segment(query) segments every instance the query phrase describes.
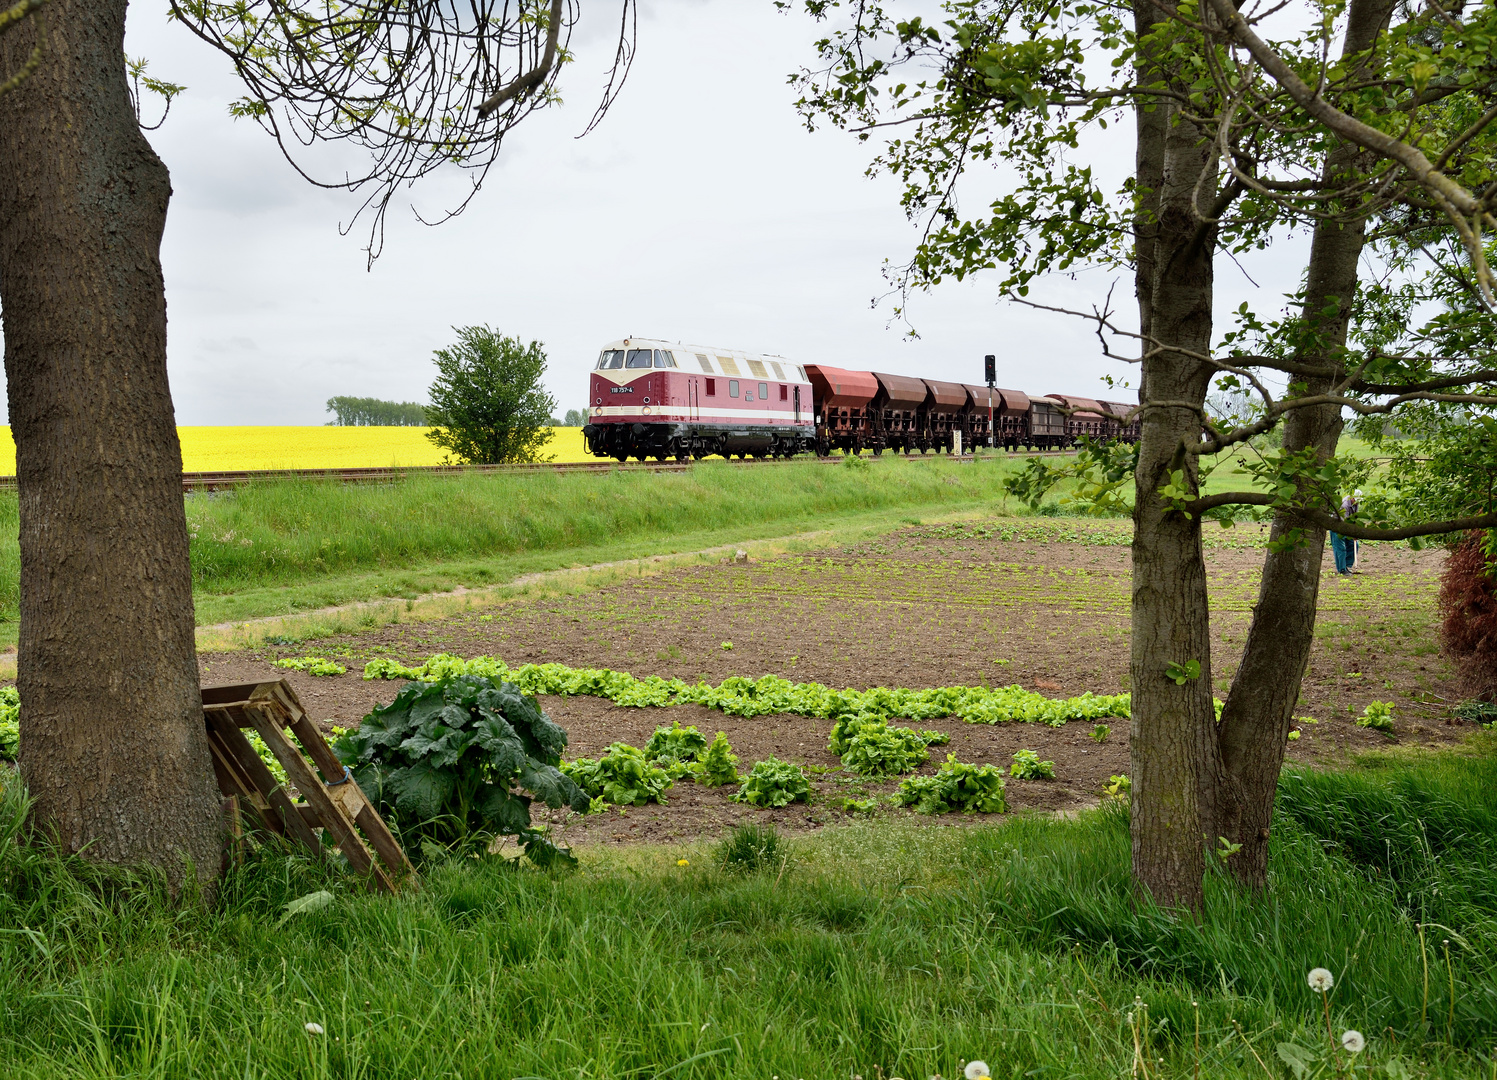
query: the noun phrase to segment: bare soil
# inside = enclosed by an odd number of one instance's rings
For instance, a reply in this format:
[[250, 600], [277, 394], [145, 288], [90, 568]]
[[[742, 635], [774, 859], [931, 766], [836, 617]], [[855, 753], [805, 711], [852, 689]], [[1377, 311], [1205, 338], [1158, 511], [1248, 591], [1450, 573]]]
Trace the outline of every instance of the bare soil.
[[[414, 664], [437, 652], [499, 656], [512, 665], [534, 660], [712, 681], [768, 674], [844, 688], [1019, 684], [1054, 696], [1128, 689], [1128, 539], [1120, 524], [1001, 520], [955, 526], [915, 526], [857, 547], [687, 569], [568, 597], [518, 601], [436, 622], [404, 624], [286, 647], [202, 656], [204, 682], [238, 682], [284, 676], [322, 726], [352, 726], [374, 706], [392, 700], [401, 683], [362, 680], [362, 664], [379, 655]], [[1301, 737], [1290, 745], [1290, 760], [1330, 762], [1389, 744], [1388, 737], [1354, 724], [1368, 701], [1393, 701], [1399, 743], [1451, 743], [1473, 730], [1449, 715], [1457, 680], [1436, 649], [1435, 598], [1441, 553], [1365, 544], [1359, 575], [1341, 579], [1326, 565], [1317, 640], [1299, 711]], [[745, 770], [770, 754], [808, 766], [813, 788], [811, 804], [761, 811], [729, 801], [732, 789], [677, 783], [663, 805], [555, 820], [569, 842], [683, 841], [713, 835], [739, 820], [773, 820], [783, 828], [806, 829], [845, 819], [841, 798], [892, 792], [898, 781], [869, 782], [845, 775], [826, 747], [830, 722], [786, 715], [739, 719], [694, 706], [634, 710], [591, 698], [542, 698], [542, 706], [569, 732], [572, 755], [595, 755], [615, 740], [642, 746], [656, 727], [674, 720], [727, 735]], [[1009, 764], [1014, 750], [1029, 748], [1055, 763], [1055, 781], [1009, 781], [1007, 796], [1012, 812], [1068, 811], [1095, 804], [1109, 776], [1128, 772], [1128, 720], [1114, 719], [1106, 742], [1091, 739], [1092, 723], [980, 725], [953, 719], [919, 724], [951, 735], [920, 772], [932, 772], [951, 751], [963, 762]], [[1208, 558], [1215, 639], [1210, 677], [1219, 696], [1225, 696], [1255, 600], [1262, 555], [1259, 530], [1240, 528], [1209, 539]], [[337, 657], [350, 668], [342, 677], [314, 677], [273, 667], [276, 658], [306, 655]]]

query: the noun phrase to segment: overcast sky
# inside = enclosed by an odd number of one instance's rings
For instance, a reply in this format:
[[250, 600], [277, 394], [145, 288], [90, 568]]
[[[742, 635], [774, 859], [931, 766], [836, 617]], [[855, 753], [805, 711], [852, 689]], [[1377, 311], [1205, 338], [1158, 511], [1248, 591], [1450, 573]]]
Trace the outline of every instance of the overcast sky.
[[[870, 150], [843, 133], [803, 129], [786, 75], [812, 59], [815, 24], [777, 13], [769, 0], [642, 0], [637, 59], [625, 90], [598, 130], [578, 141], [603, 85], [618, 10], [612, 0], [584, 0], [574, 62], [563, 75], [564, 106], [535, 114], [507, 139], [501, 161], [465, 215], [435, 229], [415, 222], [409, 199], [392, 206], [383, 256], [366, 272], [362, 228], [340, 237], [357, 199], [314, 188], [296, 175], [257, 126], [227, 117], [228, 102], [243, 93], [227, 62], [148, 2], [132, 4], [126, 52], [149, 59], [151, 75], [189, 86], [151, 140], [172, 172], [174, 192], [163, 250], [169, 317], [169, 365], [179, 424], [323, 424], [326, 398], [339, 394], [422, 401], [434, 374], [431, 352], [452, 340], [451, 326], [483, 323], [547, 347], [548, 383], [560, 410], [584, 405], [587, 371], [602, 344], [630, 334], [782, 354], [794, 360], [978, 382], [985, 352], [999, 356], [999, 384], [1032, 391], [1102, 394], [1101, 375], [1130, 376], [1124, 365], [1106, 361], [1085, 324], [997, 301], [994, 278], [945, 284], [910, 307], [921, 340], [909, 341], [886, 300], [882, 261], [908, 258], [919, 232], [901, 215], [896, 185], [862, 176]], [[1051, 283], [1042, 295], [1075, 306], [1099, 302], [1116, 275], [1095, 272]], [[463, 181], [456, 175], [423, 182], [411, 196], [430, 214], [455, 198]], [[1225, 265], [1219, 272], [1219, 311], [1235, 306], [1248, 286]], [[1131, 163], [1130, 134], [1114, 130], [1118, 175]], [[1132, 304], [1131, 282], [1121, 280], [1116, 296], [1125, 313]], [[1282, 294], [1293, 281], [1266, 281], [1267, 293]]]

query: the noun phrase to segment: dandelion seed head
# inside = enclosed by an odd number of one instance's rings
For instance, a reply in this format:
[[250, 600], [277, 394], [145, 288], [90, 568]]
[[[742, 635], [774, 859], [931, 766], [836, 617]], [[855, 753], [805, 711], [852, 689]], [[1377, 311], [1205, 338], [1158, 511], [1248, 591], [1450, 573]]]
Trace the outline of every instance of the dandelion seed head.
[[1343, 1033], [1341, 1040], [1343, 1047], [1349, 1052], [1354, 1054], [1362, 1051], [1365, 1046], [1365, 1039], [1361, 1032], [1352, 1029]]
[[1324, 968], [1317, 967], [1308, 972], [1307, 981], [1312, 990], [1322, 993], [1328, 992], [1334, 984], [1334, 978], [1331, 972]]
[[972, 1060], [965, 1065], [964, 1074], [967, 1080], [984, 1080], [990, 1076], [990, 1071], [988, 1066], [984, 1061], [978, 1060]]
[[306, 1033], [316, 1036], [322, 1036], [325, 1032], [323, 1026], [315, 1022], [309, 1022], [305, 1024]]

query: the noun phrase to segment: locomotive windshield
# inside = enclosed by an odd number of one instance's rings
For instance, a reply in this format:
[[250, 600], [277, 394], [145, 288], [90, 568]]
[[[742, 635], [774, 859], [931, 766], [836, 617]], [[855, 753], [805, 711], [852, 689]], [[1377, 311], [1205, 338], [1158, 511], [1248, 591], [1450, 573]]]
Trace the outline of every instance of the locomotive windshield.
[[646, 349], [633, 349], [628, 351], [626, 367], [630, 369], [649, 368], [653, 367], [653, 351]]
[[624, 361], [624, 350], [604, 350], [601, 355], [595, 370], [615, 369], [622, 368]]

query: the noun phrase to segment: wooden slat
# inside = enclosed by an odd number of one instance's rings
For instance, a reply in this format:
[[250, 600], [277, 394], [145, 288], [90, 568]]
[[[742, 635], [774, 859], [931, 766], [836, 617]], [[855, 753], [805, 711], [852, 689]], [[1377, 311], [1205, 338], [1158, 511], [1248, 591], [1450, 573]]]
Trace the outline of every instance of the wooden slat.
[[288, 795], [240, 732], [236, 723], [217, 709], [205, 709], [205, 715], [210, 725], [214, 726], [219, 738], [241, 768], [248, 774], [254, 787], [266, 800], [270, 808], [278, 813], [287, 834], [300, 841], [313, 852], [321, 852], [320, 839], [304, 822]]
[[393, 885], [375, 862], [340, 805], [334, 802], [299, 750], [288, 740], [281, 726], [282, 717], [276, 703], [262, 699], [257, 691], [257, 700], [244, 710], [244, 714], [286, 771], [288, 777], [317, 815], [356, 873], [370, 875], [383, 891], [394, 892]]

